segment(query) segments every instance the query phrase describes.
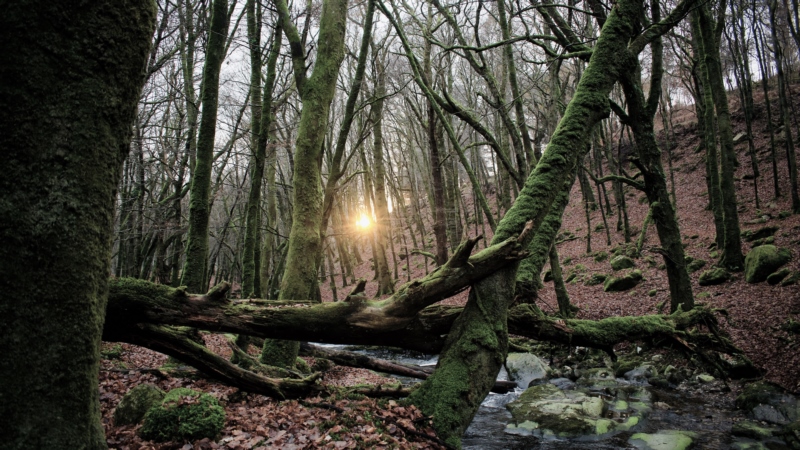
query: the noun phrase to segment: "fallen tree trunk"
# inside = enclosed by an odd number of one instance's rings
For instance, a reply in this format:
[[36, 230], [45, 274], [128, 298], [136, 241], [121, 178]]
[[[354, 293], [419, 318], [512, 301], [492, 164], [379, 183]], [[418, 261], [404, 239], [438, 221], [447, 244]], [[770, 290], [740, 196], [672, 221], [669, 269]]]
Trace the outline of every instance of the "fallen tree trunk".
[[[225, 299], [227, 285], [222, 285], [203, 296], [189, 295], [182, 290], [138, 280], [112, 280], [103, 339], [140, 345], [172, 356], [219, 380], [242, 389], [278, 398], [297, 398], [321, 391], [312, 378], [302, 380], [274, 378], [243, 369], [216, 355], [196, 341], [195, 337], [173, 326], [188, 326], [212, 331], [238, 333], [267, 338], [308, 340], [333, 343], [382, 345], [438, 354], [443, 346], [445, 337], [462, 311], [462, 307], [436, 305], [425, 308], [410, 319], [404, 328], [379, 329], [353, 325], [347, 314], [361, 314], [365, 305], [381, 302], [348, 302], [311, 305], [301, 303], [254, 300], [238, 302]], [[540, 341], [602, 349], [614, 357], [613, 346], [625, 342], [645, 342], [655, 347], [674, 347], [714, 363], [704, 352], [712, 351], [741, 356], [741, 352], [720, 332], [714, 311], [703, 307], [668, 315], [656, 315], [632, 317], [612, 317], [600, 320], [558, 319], [546, 316], [533, 304], [520, 304], [508, 310], [508, 332]], [[385, 372], [427, 379], [430, 373], [362, 356], [334, 355], [328, 350], [314, 349], [315, 356], [322, 356], [342, 365], [365, 367]], [[493, 391], [501, 392], [509, 387], [495, 383]]]

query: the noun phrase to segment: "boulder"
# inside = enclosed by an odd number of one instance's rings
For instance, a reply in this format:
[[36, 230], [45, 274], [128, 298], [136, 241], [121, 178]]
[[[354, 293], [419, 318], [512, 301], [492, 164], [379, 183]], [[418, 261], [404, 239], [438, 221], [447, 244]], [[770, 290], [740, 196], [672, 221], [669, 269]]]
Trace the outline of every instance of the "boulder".
[[788, 268], [784, 267], [775, 272], [771, 274], [767, 277], [767, 283], [771, 285], [776, 285], [782, 282], [792, 271]]
[[635, 267], [635, 263], [632, 258], [624, 255], [619, 255], [612, 258], [610, 262], [612, 269], [616, 271]]
[[651, 434], [645, 433], [637, 433], [631, 436], [629, 443], [641, 450], [685, 450], [691, 447], [696, 436], [696, 434], [692, 432], [676, 430], [661, 430], [656, 433]]
[[787, 263], [791, 258], [791, 252], [787, 249], [783, 248], [779, 248], [773, 245], [763, 245], [754, 248], [746, 255], [745, 262], [745, 280], [749, 283], [757, 283], [765, 281], [768, 276]]
[[141, 384], [129, 390], [123, 397], [114, 412], [114, 426], [131, 425], [141, 422], [148, 410], [162, 401], [165, 396], [164, 391], [151, 384]]
[[785, 425], [800, 419], [800, 404], [794, 396], [784, 393], [780, 388], [764, 382], [757, 382], [747, 385], [740, 395], [736, 399], [736, 406], [745, 411], [749, 416], [755, 420], [778, 425]]
[[699, 279], [699, 286], [705, 286], [716, 285], [724, 283], [729, 280], [731, 276], [729, 272], [722, 268], [715, 268], [706, 271], [702, 273]]
[[639, 284], [643, 279], [641, 271], [637, 269], [635, 269], [620, 277], [608, 277], [604, 283], [604, 292], [617, 292], [631, 289]]
[[179, 388], [169, 391], [160, 404], [151, 408], [145, 416], [143, 425], [140, 431], [141, 436], [145, 439], [161, 442], [168, 441], [193, 440], [206, 438], [215, 439], [223, 429], [225, 421], [225, 411], [213, 396], [185, 388]]
[[528, 353], [509, 353], [507, 357], [505, 366], [510, 379], [516, 382], [519, 388], [527, 388], [532, 381], [544, 379], [547, 377], [547, 373], [550, 368], [547, 364], [535, 355]]
[[744, 437], [759, 440], [763, 440], [771, 437], [776, 433], [776, 429], [772, 427], [767, 427], [755, 422], [748, 420], [742, 420], [733, 425], [731, 433], [735, 436]]
[[687, 270], [690, 274], [691, 273], [695, 272], [703, 268], [707, 263], [705, 260], [699, 259], [693, 259], [692, 261], [687, 263]]
[[781, 228], [773, 225], [771, 226], [765, 226], [755, 230], [748, 230], [741, 233], [742, 238], [746, 241], [750, 242], [772, 236]]
[[506, 432], [514, 434], [532, 434], [540, 436], [555, 436], [572, 437], [590, 435], [600, 435], [617, 431], [626, 431], [637, 425], [652, 409], [635, 395], [620, 390], [616, 398], [606, 402], [600, 397], [592, 394], [586, 389], [580, 389], [563, 391], [554, 385], [548, 383], [529, 388], [516, 400], [507, 404], [506, 408], [511, 412], [514, 422], [506, 427]]
[[781, 281], [781, 286], [786, 286], [793, 285], [799, 282], [800, 280], [800, 272], [796, 271], [792, 271], [788, 276]]
[[604, 274], [596, 273], [597, 274], [593, 274], [586, 278], [587, 279], [583, 283], [587, 286], [593, 286], [601, 284], [608, 278], [608, 275]]

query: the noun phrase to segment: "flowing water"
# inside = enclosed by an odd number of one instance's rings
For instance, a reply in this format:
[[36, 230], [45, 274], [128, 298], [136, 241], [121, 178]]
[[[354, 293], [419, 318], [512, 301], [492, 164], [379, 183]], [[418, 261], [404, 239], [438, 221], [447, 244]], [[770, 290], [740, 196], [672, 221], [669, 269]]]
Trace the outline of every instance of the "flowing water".
[[[666, 389], [646, 387], [652, 396], [653, 407], [647, 418], [630, 431], [600, 436], [588, 436], [576, 438], [547, 438], [506, 433], [506, 425], [513, 422], [512, 417], [504, 405], [518, 398], [524, 390], [520, 389], [504, 394], [489, 393], [462, 439], [463, 448], [475, 450], [512, 449], [592, 450], [631, 449], [638, 448], [628, 442], [633, 433], [655, 433], [661, 430], [682, 430], [696, 433], [694, 448], [718, 450], [731, 448], [733, 440], [730, 434], [732, 423], [744, 417], [741, 412], [735, 410], [731, 396], [717, 390], [705, 388], [696, 390]], [[423, 366], [434, 366], [438, 356], [405, 351], [380, 348], [359, 349], [349, 348], [372, 357]], [[406, 384], [411, 384], [419, 380], [396, 377]], [[502, 370], [497, 379], [507, 380], [506, 370]], [[622, 384], [628, 381], [619, 380]], [[329, 345], [338, 348], [344, 347]]]

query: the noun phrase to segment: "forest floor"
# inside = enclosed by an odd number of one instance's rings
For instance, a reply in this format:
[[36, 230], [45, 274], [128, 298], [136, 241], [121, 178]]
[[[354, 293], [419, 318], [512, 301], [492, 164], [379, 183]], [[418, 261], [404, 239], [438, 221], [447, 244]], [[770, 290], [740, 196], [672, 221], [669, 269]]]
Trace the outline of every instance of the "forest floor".
[[[349, 400], [347, 395], [280, 402], [259, 395], [240, 393], [236, 389], [195, 376], [191, 371], [161, 369], [168, 357], [133, 345], [103, 343], [104, 349], [121, 350], [116, 359], [103, 359], [100, 377], [100, 401], [110, 449], [272, 448], [443, 448], [424, 436], [434, 434], [418, 411], [391, 400]], [[694, 115], [689, 107], [675, 115], [673, 133], [660, 135], [667, 175], [667, 148], [671, 148], [679, 220], [687, 255], [709, 262], [706, 267], [692, 274], [693, 290], [700, 303], [727, 310], [729, 316], [721, 322], [736, 344], [765, 374], [765, 378], [793, 392], [800, 392], [800, 339], [783, 328], [791, 320], [800, 320], [800, 287], [745, 283], [743, 273], [736, 273], [730, 281], [722, 285], [702, 287], [697, 283], [701, 273], [715, 263], [710, 247], [715, 235], [712, 213], [706, 208], [708, 200], [703, 153], [696, 152], [699, 143]], [[185, 386], [215, 395], [226, 409], [227, 421], [220, 440], [211, 441], [155, 443], [141, 440], [135, 426], [113, 426], [113, 410], [126, 391], [140, 383], [152, 383], [164, 390]], [[779, 219], [780, 212], [792, 210], [786, 156], [781, 140], [777, 158], [780, 198], [774, 195], [772, 166], [763, 96], [757, 102], [753, 134], [761, 176], [758, 180], [760, 208], [756, 206], [747, 139], [736, 145], [739, 166], [736, 171], [737, 198], [742, 232], [770, 225], [778, 226], [774, 245], [792, 250], [791, 270], [800, 270], [800, 214]], [[659, 306], [670, 303], [666, 272], [644, 262], [649, 255], [660, 264], [660, 255], [647, 250], [659, 245], [655, 229], [652, 225], [647, 230], [643, 256], [637, 264], [646, 279], [634, 289], [620, 293], [604, 293], [602, 285], [588, 287], [578, 282], [566, 284], [572, 303], [579, 307], [578, 318], [588, 319], [661, 313]], [[597, 252], [608, 252], [625, 241], [623, 233], [617, 230], [618, 211], [606, 218], [610, 229], [606, 234], [600, 210], [593, 211], [587, 224], [579, 183], [575, 183], [560, 231], [573, 233], [576, 239], [564, 241], [557, 246], [565, 276], [576, 270], [584, 274], [612, 272], [608, 261], [594, 261]], [[336, 366], [324, 376], [323, 383], [335, 386], [347, 386], [364, 383], [378, 384], [393, 381], [370, 371]], [[400, 242], [395, 243], [398, 286], [433, 269], [433, 265], [421, 255], [412, 255], [408, 261], [400, 257]], [[636, 241], [648, 208], [642, 194], [631, 189], [625, 191], [632, 241]], [[546, 313], [558, 311], [552, 283], [547, 283], [539, 294], [538, 304]], [[362, 246], [363, 263], [355, 268], [355, 278], [373, 279], [368, 245]], [[230, 352], [220, 336], [206, 335], [208, 347], [226, 357]], [[734, 99], [731, 109], [735, 123], [734, 136], [745, 131], [743, 113]], [[488, 227], [472, 223], [465, 232], [470, 237], [484, 233], [488, 244], [491, 238]], [[351, 280], [346, 287], [336, 273], [336, 297], [343, 298], [352, 287]], [[323, 300], [332, 302], [334, 295], [327, 278], [321, 285]], [[466, 291], [443, 302], [462, 305], [466, 300]], [[420, 237], [432, 248], [432, 227], [427, 223], [428, 233]], [[375, 294], [378, 285], [373, 281], [367, 285], [367, 295]], [[800, 104], [800, 93], [792, 98], [795, 105]], [[749, 243], [743, 242], [743, 252], [750, 250]], [[775, 98], [773, 119], [778, 116]], [[587, 230], [592, 244], [588, 249]], [[614, 201], [610, 188], [607, 197]]]

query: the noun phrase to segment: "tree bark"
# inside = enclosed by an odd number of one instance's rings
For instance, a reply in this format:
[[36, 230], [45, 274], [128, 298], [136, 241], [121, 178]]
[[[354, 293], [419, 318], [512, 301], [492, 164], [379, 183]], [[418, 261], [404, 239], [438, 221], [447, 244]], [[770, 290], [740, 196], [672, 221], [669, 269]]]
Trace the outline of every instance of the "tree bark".
[[0, 435], [4, 447], [15, 449], [73, 448], [104, 449], [106, 445], [98, 397], [99, 346], [105, 310], [115, 202], [123, 161], [128, 153], [135, 110], [143, 82], [156, 13], [155, 4], [145, 0], [124, 0], [81, 3], [21, 1], [5, 4], [0, 19], [0, 99], [0, 165], [6, 171], [0, 182], [0, 282], [5, 296], [0, 305], [0, 349], [4, 357], [0, 369], [0, 415], [3, 419]]
[[218, 104], [220, 69], [225, 56], [225, 44], [229, 21], [227, 0], [213, 0], [212, 10], [201, 95], [203, 105], [197, 142], [196, 159], [192, 177], [189, 210], [189, 226], [186, 253], [186, 263], [184, 267], [181, 284], [187, 286], [191, 292], [204, 292], [208, 285], [208, 250], [211, 178], [214, 154]]

